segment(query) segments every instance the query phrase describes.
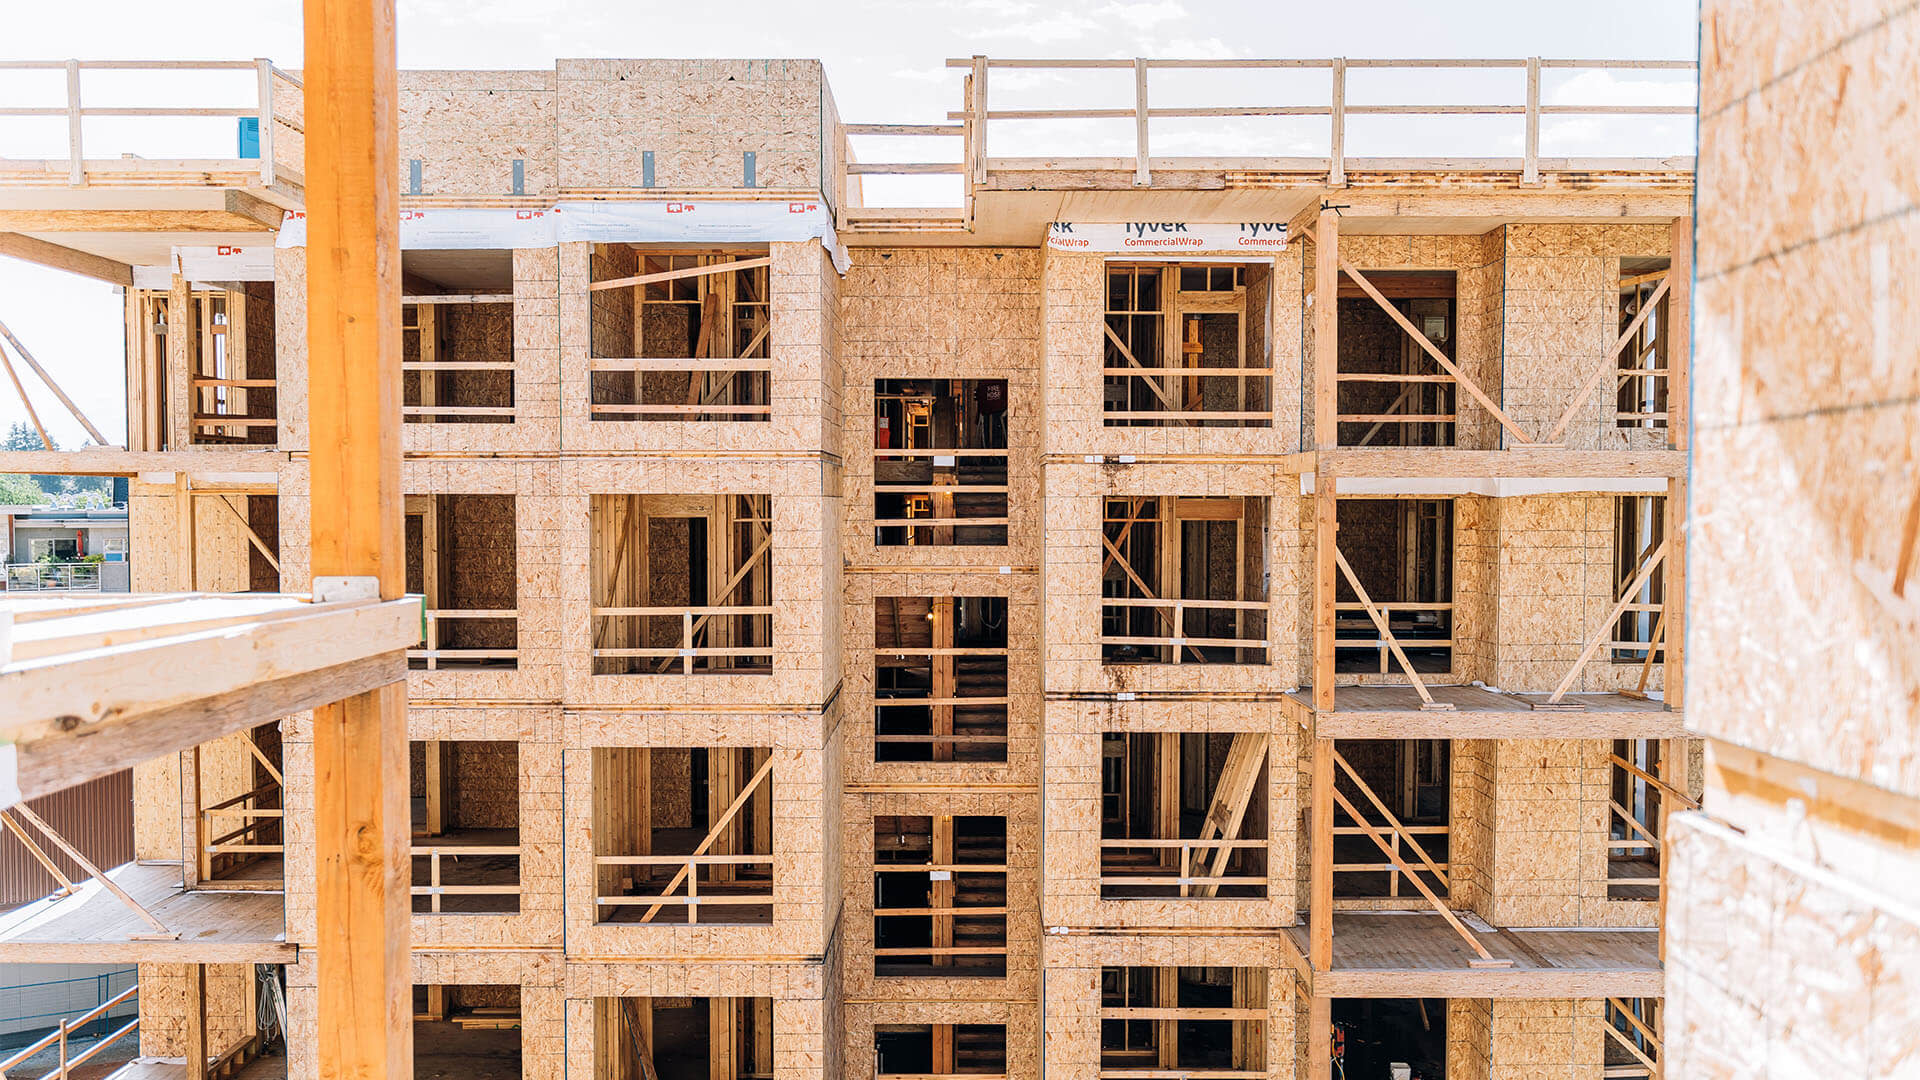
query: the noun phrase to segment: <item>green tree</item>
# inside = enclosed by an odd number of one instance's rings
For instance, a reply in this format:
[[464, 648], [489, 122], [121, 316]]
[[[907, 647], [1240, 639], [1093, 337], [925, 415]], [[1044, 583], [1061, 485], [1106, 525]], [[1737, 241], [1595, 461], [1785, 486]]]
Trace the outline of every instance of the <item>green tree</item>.
[[46, 501], [46, 495], [30, 476], [19, 474], [0, 474], [0, 505], [35, 505]]

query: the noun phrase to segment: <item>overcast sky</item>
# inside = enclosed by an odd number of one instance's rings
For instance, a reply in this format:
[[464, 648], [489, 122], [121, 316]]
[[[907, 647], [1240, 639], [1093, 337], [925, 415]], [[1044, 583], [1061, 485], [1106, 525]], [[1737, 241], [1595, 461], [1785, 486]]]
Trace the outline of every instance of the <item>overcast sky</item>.
[[[399, 64], [414, 68], [548, 68], [557, 56], [821, 58], [845, 121], [934, 122], [959, 105], [959, 73], [943, 66], [946, 58], [982, 54], [998, 57], [1584, 57], [1618, 59], [1695, 59], [1698, 5], [1690, 0], [1614, 0], [1601, 4], [1527, 0], [1383, 0], [1329, 5], [1268, 0], [892, 0], [728, 0], [724, 3], [615, 2], [607, 0], [399, 0]], [[301, 66], [301, 32], [298, 0], [255, 0], [245, 5], [129, 0], [32, 5], [17, 0], [0, 4], [0, 56], [9, 59], [271, 59], [284, 68]], [[109, 286], [0, 257], [0, 317], [116, 442], [124, 437], [123, 310]], [[1543, 154], [1691, 153], [1692, 123], [1565, 119], [1543, 130]], [[1518, 154], [1516, 119], [1461, 120], [1454, 129], [1386, 124], [1350, 136], [1349, 153], [1413, 153], [1436, 139], [1457, 154]], [[1273, 147], [1262, 154], [1323, 153], [1325, 130], [1230, 122], [1173, 129], [1156, 121], [1156, 154], [1228, 153], [1252, 140]], [[1354, 82], [1350, 102], [1517, 102], [1511, 81], [1427, 73]], [[994, 107], [1127, 105], [1125, 86], [1097, 76], [1078, 79], [996, 74]], [[1590, 73], [1549, 80], [1545, 99], [1567, 103], [1687, 103], [1692, 97], [1659, 78]], [[1223, 105], [1292, 97], [1302, 86], [1277, 76], [1270, 82], [1155, 76], [1154, 99], [1164, 104]], [[78, 446], [85, 435], [44, 389], [30, 386], [36, 406], [62, 446]], [[1073, 151], [1129, 154], [1128, 132], [1087, 124]], [[36, 134], [0, 124], [0, 157], [41, 156]], [[1049, 136], [995, 128], [998, 152], [1039, 152]], [[915, 157], [896, 140], [873, 140], [859, 149], [868, 160]], [[26, 417], [10, 387], [0, 382], [0, 428]], [[0, 103], [42, 105], [20, 84], [0, 80]]]

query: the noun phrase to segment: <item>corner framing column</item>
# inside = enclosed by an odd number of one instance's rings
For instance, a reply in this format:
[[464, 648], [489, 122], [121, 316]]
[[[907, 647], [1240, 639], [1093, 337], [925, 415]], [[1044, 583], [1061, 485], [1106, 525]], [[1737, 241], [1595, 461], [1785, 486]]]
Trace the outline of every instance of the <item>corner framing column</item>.
[[[1331, 968], [1333, 896], [1333, 742], [1319, 737], [1317, 716], [1335, 708], [1334, 665], [1335, 656], [1337, 507], [1334, 482], [1315, 455], [1313, 622], [1311, 655], [1314, 722], [1311, 738], [1311, 773], [1309, 830], [1308, 961], [1314, 974]], [[1321, 208], [1315, 228], [1314, 349], [1314, 449], [1329, 450], [1338, 447], [1338, 342], [1339, 220], [1336, 210]], [[1322, 1080], [1331, 1073], [1331, 999], [1316, 988], [1308, 1003], [1307, 1076]]]
[[[311, 441], [312, 573], [319, 589], [323, 578], [373, 578], [381, 599], [398, 598], [404, 591], [404, 538], [400, 481], [401, 383], [400, 370], [396, 56], [393, 0], [308, 0], [305, 12], [305, 96], [308, 125], [308, 344]], [[400, 681], [315, 710], [313, 719], [319, 1073], [334, 1080], [368, 1080], [412, 1074], [405, 682]]]

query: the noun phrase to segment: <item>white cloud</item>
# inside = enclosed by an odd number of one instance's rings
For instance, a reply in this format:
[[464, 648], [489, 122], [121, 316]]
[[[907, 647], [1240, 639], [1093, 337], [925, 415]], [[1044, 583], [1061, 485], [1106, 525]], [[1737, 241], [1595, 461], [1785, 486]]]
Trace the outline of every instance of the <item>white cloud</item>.
[[1044, 17], [1017, 22], [978, 27], [968, 30], [963, 36], [973, 40], [990, 39], [1010, 39], [1030, 43], [1054, 43], [1080, 40], [1100, 27], [1097, 22], [1084, 16], [1070, 12], [1056, 12]]
[[1669, 78], [1624, 76], [1612, 70], [1594, 69], [1583, 71], [1550, 87], [1545, 96], [1545, 103], [1552, 105], [1660, 105], [1693, 106], [1696, 99], [1695, 83], [1682, 72], [1676, 72]]
[[1157, 2], [1109, 3], [1093, 10], [1095, 15], [1120, 21], [1136, 30], [1149, 30], [1161, 23], [1187, 18], [1189, 14], [1185, 6], [1173, 0], [1159, 0]]

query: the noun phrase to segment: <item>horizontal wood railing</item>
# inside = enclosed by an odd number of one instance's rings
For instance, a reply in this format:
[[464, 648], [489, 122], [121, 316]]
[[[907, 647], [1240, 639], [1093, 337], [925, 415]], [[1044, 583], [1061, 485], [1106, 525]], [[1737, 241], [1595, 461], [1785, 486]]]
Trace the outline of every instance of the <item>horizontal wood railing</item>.
[[[258, 838], [260, 832], [283, 819], [286, 811], [281, 807], [261, 807], [256, 803], [270, 795], [278, 796], [282, 790], [279, 782], [269, 781], [249, 791], [224, 800], [201, 810], [200, 880], [204, 883], [214, 879], [214, 860], [222, 856], [284, 855], [284, 843], [261, 843]], [[221, 833], [219, 823], [238, 820], [237, 825]]]
[[40, 1076], [38, 1080], [62, 1080], [124, 1037], [137, 1032], [141, 1024], [137, 1014], [123, 1026], [108, 1033], [79, 1054], [69, 1058], [69, 1049], [71, 1033], [104, 1016], [123, 1003], [138, 996], [140, 987], [137, 983], [75, 1018], [59, 1020], [55, 1030], [0, 1061], [0, 1078], [8, 1075], [12, 1069], [54, 1046], [58, 1046], [55, 1068]]
[[430, 913], [443, 914], [442, 898], [446, 896], [519, 896], [522, 890], [518, 879], [510, 883], [443, 884], [443, 859], [457, 859], [464, 856], [481, 857], [521, 856], [521, 847], [516, 845], [415, 844], [411, 846], [410, 855], [413, 860], [427, 859], [429, 872], [428, 885], [410, 885], [411, 896], [430, 896]]
[[[1403, 847], [1403, 841], [1411, 843], [1415, 837], [1447, 837], [1451, 833], [1448, 825], [1400, 825], [1385, 835], [1392, 851], [1385, 861], [1334, 861], [1333, 874], [1387, 873], [1389, 877], [1387, 894], [1377, 897], [1343, 897], [1335, 899], [1336, 908], [1366, 906], [1371, 901], [1404, 899], [1415, 905], [1425, 904], [1425, 899], [1402, 891], [1402, 879], [1407, 875], [1403, 867], [1412, 866], [1413, 851]], [[1428, 872], [1442, 889], [1446, 890], [1450, 863], [1443, 859], [1434, 859]], [[1335, 837], [1347, 836], [1368, 837], [1368, 830], [1359, 826], [1335, 826], [1332, 831]], [[1415, 868], [1415, 872], [1425, 869], [1425, 865]]]
[[[1263, 622], [1258, 632], [1244, 624], [1244, 620], [1236, 620], [1243, 636], [1221, 638], [1180, 634], [1159, 636], [1120, 635], [1100, 634], [1100, 645], [1129, 645], [1172, 648], [1173, 664], [1181, 664], [1188, 650], [1206, 647], [1265, 650], [1268, 644]], [[1170, 613], [1175, 631], [1183, 629], [1185, 615], [1189, 612], [1225, 611], [1230, 612], [1267, 612], [1271, 605], [1266, 601], [1164, 599], [1141, 597], [1102, 597], [1102, 619], [1116, 615], [1123, 609], [1151, 609]]]
[[[118, 174], [180, 173], [183, 183], [208, 184], [208, 174], [255, 173], [260, 187], [272, 187], [283, 172], [298, 177], [298, 171], [276, 162], [275, 134], [281, 127], [294, 134], [304, 133], [299, 121], [275, 112], [273, 93], [278, 84], [299, 90], [301, 81], [264, 59], [249, 61], [50, 61], [0, 60], [0, 71], [65, 71], [65, 101], [59, 106], [0, 106], [0, 117], [64, 118], [67, 123], [65, 165], [67, 185], [77, 187], [113, 183]], [[85, 152], [84, 123], [89, 117], [158, 120], [188, 118], [255, 118], [258, 123], [258, 158], [158, 159], [128, 156], [88, 159]], [[85, 74], [105, 71], [184, 72], [255, 71], [254, 103], [240, 106], [87, 106], [82, 99]], [[152, 184], [146, 176], [128, 182]], [[27, 164], [56, 165], [52, 160]]]
[[765, 657], [770, 664], [774, 648], [771, 643], [751, 646], [706, 646], [693, 644], [699, 634], [714, 618], [763, 617], [770, 619], [774, 612], [773, 605], [725, 605], [721, 606], [700, 606], [594, 607], [591, 612], [596, 619], [632, 617], [679, 619], [681, 632], [678, 645], [665, 647], [596, 647], [591, 650], [592, 657], [643, 657], [683, 661], [683, 674], [693, 674], [693, 660], [704, 657]]
[[[1393, 602], [1373, 601], [1373, 609], [1388, 620], [1388, 626], [1401, 649], [1451, 649], [1455, 647], [1452, 629], [1455, 604], [1451, 602]], [[1393, 669], [1392, 645], [1367, 615], [1368, 605], [1361, 602], [1339, 602], [1334, 605], [1337, 614], [1360, 613], [1360, 618], [1336, 622], [1335, 649], [1375, 649], [1378, 655], [1378, 674], [1390, 674]], [[1433, 627], [1446, 627], [1445, 637], [1413, 637], [1409, 632], [1423, 625], [1423, 617], [1431, 617]]]
[[[686, 908], [687, 924], [699, 924], [701, 908], [748, 907], [767, 907], [773, 903], [773, 884], [770, 877], [776, 863], [773, 854], [722, 854], [701, 853], [680, 855], [595, 855], [594, 867], [620, 866], [677, 867], [682, 870], [655, 892], [624, 895], [596, 896], [596, 905], [607, 908], [640, 907], [656, 909], [664, 905]], [[729, 882], [728, 886], [737, 886], [742, 891], [700, 894], [699, 868], [717, 866], [765, 866], [770, 876], [765, 881]], [[683, 895], [674, 891], [682, 885], [686, 889]], [[650, 882], [636, 882], [636, 887], [643, 887]]]
[[[1119, 886], [1178, 886], [1180, 897], [1190, 897], [1194, 886], [1258, 886], [1264, 889], [1269, 881], [1267, 874], [1246, 872], [1211, 875], [1194, 870], [1210, 856], [1224, 850], [1265, 850], [1269, 842], [1263, 838], [1235, 839], [1162, 839], [1127, 838], [1123, 839], [1103, 839], [1100, 845], [1103, 856], [1109, 852], [1179, 850], [1179, 867], [1177, 875], [1124, 873], [1102, 861], [1101, 884]], [[1218, 897], [1217, 889], [1207, 896]]]
[[518, 660], [519, 649], [447, 647], [440, 640], [440, 623], [444, 621], [469, 620], [513, 620], [517, 634], [519, 609], [449, 609], [429, 608], [424, 611], [425, 633], [421, 648], [408, 649], [408, 661], [419, 660], [424, 662], [425, 670], [438, 670], [442, 661]]

